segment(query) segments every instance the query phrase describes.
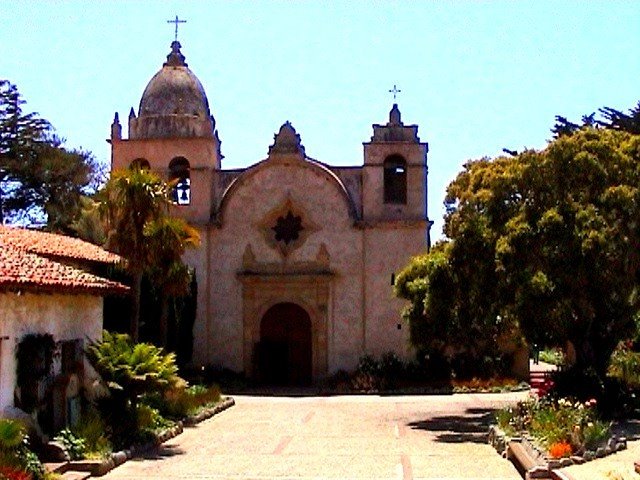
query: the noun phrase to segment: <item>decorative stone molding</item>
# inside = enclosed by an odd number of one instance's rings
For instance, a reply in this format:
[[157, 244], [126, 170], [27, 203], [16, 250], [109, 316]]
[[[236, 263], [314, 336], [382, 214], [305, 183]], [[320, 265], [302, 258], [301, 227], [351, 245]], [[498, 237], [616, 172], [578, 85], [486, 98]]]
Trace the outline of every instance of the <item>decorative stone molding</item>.
[[261, 231], [266, 242], [269, 246], [275, 249], [284, 257], [288, 257], [290, 253], [302, 246], [310, 235], [321, 229], [312, 222], [304, 210], [292, 201], [291, 196], [288, 194], [284, 203], [270, 211], [258, 225], [258, 229]]
[[255, 376], [253, 360], [254, 347], [260, 340], [260, 326], [265, 313], [273, 306], [280, 303], [295, 303], [306, 311], [311, 322], [312, 362], [312, 379], [317, 380], [326, 376], [328, 372], [328, 342], [329, 306], [331, 302], [331, 286], [334, 275], [330, 270], [330, 257], [326, 245], [322, 244], [319, 249], [314, 261], [304, 262], [258, 262], [250, 245], [245, 248], [242, 269], [237, 275], [242, 285], [243, 305], [243, 362], [245, 374], [250, 377]]
[[289, 121], [286, 121], [280, 128], [279, 132], [274, 135], [274, 143], [269, 148], [269, 155], [276, 154], [298, 154], [305, 158], [305, 150], [303, 145], [302, 145], [300, 136], [296, 131]]

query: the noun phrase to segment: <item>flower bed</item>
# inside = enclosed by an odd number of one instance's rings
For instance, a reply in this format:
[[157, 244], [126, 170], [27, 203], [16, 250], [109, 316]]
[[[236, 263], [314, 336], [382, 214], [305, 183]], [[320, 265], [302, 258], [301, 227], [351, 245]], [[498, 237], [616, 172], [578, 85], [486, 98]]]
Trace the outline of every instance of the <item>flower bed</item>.
[[192, 426], [217, 414], [236, 404], [233, 398], [227, 397], [215, 405], [199, 409], [197, 414], [186, 417], [172, 426], [155, 434], [153, 439], [145, 443], [133, 445], [129, 448], [112, 453], [101, 459], [90, 460], [73, 460], [59, 467], [55, 473], [63, 473], [69, 471], [89, 472], [94, 476], [100, 476], [104, 474], [128, 460], [145, 452], [173, 438], [183, 432], [185, 426]]
[[489, 433], [489, 441], [498, 452], [507, 456], [521, 458], [520, 463], [527, 463], [529, 467], [534, 466], [539, 470], [551, 470], [599, 458], [626, 448], [626, 438], [611, 435], [611, 424], [600, 419], [597, 414], [595, 399], [583, 403], [566, 399], [552, 400], [543, 399], [521, 402], [516, 406], [499, 410], [496, 414], [497, 425], [491, 427]]

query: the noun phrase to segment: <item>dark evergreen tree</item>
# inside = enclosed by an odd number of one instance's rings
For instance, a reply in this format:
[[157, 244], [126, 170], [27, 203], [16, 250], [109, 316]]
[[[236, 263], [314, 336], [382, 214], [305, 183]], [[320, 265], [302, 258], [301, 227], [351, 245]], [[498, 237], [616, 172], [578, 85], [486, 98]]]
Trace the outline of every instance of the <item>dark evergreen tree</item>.
[[0, 80], [0, 222], [42, 223], [46, 221], [51, 230], [66, 231], [79, 212], [81, 196], [95, 188], [96, 176], [99, 170], [93, 157], [87, 152], [65, 148], [61, 139], [55, 135], [51, 124], [34, 112], [28, 113], [23, 112], [24, 101], [15, 85], [6, 80]]
[[634, 108], [630, 109], [628, 115], [618, 110], [608, 107], [602, 107], [599, 111], [604, 120], [599, 122], [599, 124], [607, 128], [625, 131], [634, 134], [640, 134], [640, 100]]
[[565, 117], [557, 115], [555, 118], [555, 123], [551, 130], [555, 139], [565, 135], [571, 135], [585, 127], [593, 127], [624, 131], [633, 134], [640, 134], [640, 100], [636, 106], [630, 109], [628, 114], [610, 107], [603, 107], [597, 110], [601, 118], [596, 118], [596, 112], [582, 116], [580, 124], [572, 122]]

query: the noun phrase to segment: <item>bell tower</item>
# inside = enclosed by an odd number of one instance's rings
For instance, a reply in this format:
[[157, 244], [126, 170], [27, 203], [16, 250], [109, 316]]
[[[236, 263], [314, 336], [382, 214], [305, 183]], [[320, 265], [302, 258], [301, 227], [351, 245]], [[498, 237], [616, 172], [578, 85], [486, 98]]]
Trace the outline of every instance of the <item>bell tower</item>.
[[427, 221], [427, 163], [428, 143], [419, 141], [417, 125], [404, 125], [398, 105], [394, 103], [389, 113], [389, 121], [384, 125], [374, 124], [372, 140], [364, 143], [363, 201], [363, 220], [369, 223], [403, 221]]
[[194, 73], [189, 69], [181, 50], [181, 44], [175, 39], [171, 45], [171, 50], [164, 65], [151, 79], [144, 90], [137, 114], [132, 107], [128, 119], [128, 138], [122, 138], [122, 129], [117, 112], [111, 127], [110, 141], [112, 149], [111, 170], [136, 167], [149, 168], [166, 181], [177, 181], [173, 194], [174, 206], [172, 213], [185, 219], [194, 224], [206, 224], [210, 218], [212, 207], [214, 172], [220, 169], [222, 156], [215, 120], [210, 112], [208, 100], [204, 88]]

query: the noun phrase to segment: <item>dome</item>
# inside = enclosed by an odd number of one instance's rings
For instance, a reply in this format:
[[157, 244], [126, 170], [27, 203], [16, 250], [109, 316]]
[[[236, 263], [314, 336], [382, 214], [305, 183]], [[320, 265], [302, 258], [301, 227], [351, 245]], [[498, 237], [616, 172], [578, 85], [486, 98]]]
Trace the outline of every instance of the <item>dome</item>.
[[214, 133], [214, 120], [210, 113], [207, 96], [201, 83], [185, 62], [185, 58], [180, 51], [181, 44], [175, 40], [171, 45], [172, 50], [162, 68], [155, 74], [146, 87], [141, 99], [137, 118], [130, 118], [130, 138], [206, 137], [211, 137]]

